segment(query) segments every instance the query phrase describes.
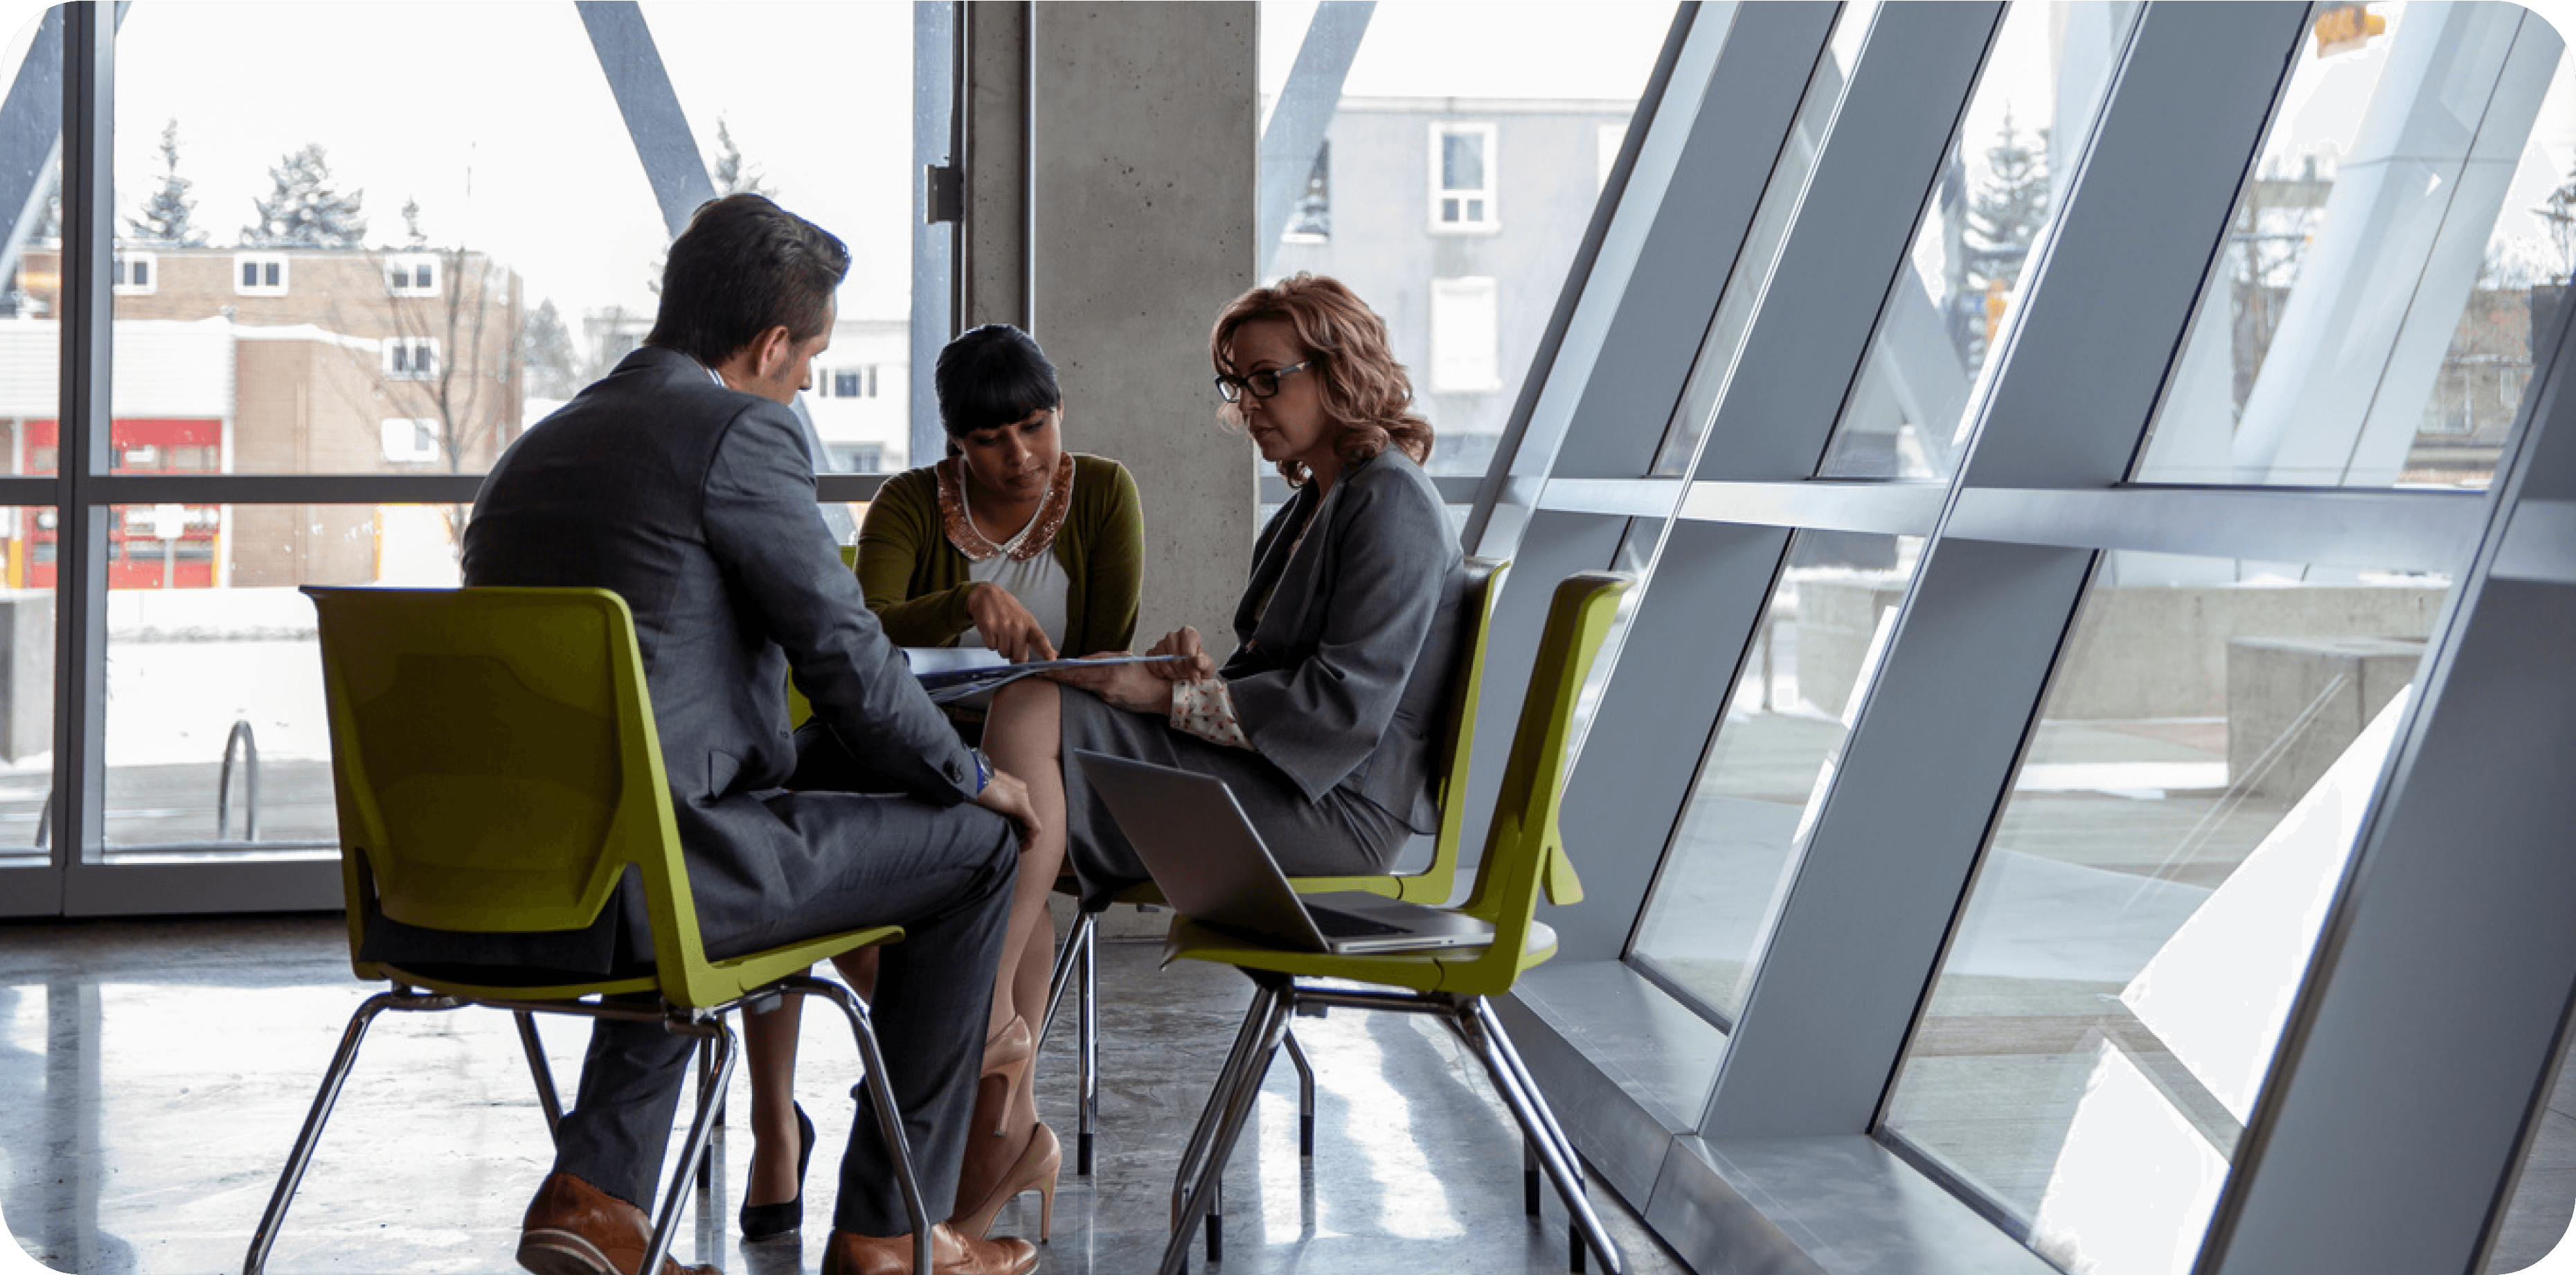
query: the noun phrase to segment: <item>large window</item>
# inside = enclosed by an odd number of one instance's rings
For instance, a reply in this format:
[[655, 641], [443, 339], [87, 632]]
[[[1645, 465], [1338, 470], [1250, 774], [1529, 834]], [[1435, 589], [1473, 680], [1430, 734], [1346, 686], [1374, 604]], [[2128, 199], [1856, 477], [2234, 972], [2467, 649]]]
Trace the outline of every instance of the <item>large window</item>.
[[2337, 581], [2303, 581], [2301, 567], [2112, 554], [2091, 588], [1888, 1104], [1883, 1128], [1956, 1174], [2026, 1227], [2032, 1246], [2072, 1271], [2120, 1258], [2117, 1269], [2161, 1270], [2192, 1255], [2253, 1105], [2419, 668], [2448, 580], [2412, 574], [2346, 573]]
[[1958, 466], [1970, 421], [1969, 402], [2019, 288], [2032, 245], [2066, 187], [2116, 62], [2112, 57], [2135, 5], [2102, 5], [2075, 28], [2108, 25], [2108, 40], [2067, 39], [2069, 10], [2098, 6], [2021, 3], [2008, 9], [1909, 252], [1885, 301], [1870, 351], [1818, 475], [1846, 479], [1941, 479]]
[[[1356, 29], [1344, 22], [1347, 7], [1265, 2], [1260, 42], [1265, 165], [1286, 165], [1302, 179], [1294, 197], [1264, 208], [1259, 271], [1264, 280], [1306, 270], [1340, 278], [1387, 321], [1396, 358], [1410, 369], [1418, 405], [1439, 433], [1429, 467], [1436, 476], [1484, 474], [1602, 190], [1604, 140], [1619, 141], [1675, 16], [1672, 5], [1550, 2], [1464, 10], [1442, 5], [1378, 5]], [[1333, 64], [1336, 49], [1348, 70], [1337, 82], [1291, 84], [1292, 67]]]
[[[132, 5], [96, 36], [113, 60], [115, 138], [93, 156], [113, 172], [111, 339], [107, 414], [67, 423], [53, 376], [68, 291], [58, 199], [0, 198], [41, 218], [10, 238], [0, 422], [8, 428], [0, 541], [8, 546], [0, 623], [0, 745], [0, 860], [51, 870], [0, 876], [0, 913], [314, 905], [337, 898], [334, 823], [305, 584], [454, 584], [459, 531], [480, 476], [511, 441], [630, 351], [651, 325], [665, 244], [698, 191], [762, 190], [861, 249], [838, 302], [837, 379], [804, 402], [819, 466], [902, 467], [909, 436], [914, 234], [919, 177], [909, 128], [846, 130], [846, 118], [912, 118], [916, 15], [906, 6], [847, 6], [800, 15], [786, 44], [729, 9], [687, 4], [615, 6], [586, 20], [573, 6], [298, 5], [245, 2]], [[66, 10], [53, 10], [14, 45], [60, 59]], [[56, 756], [52, 709], [60, 695], [85, 706], [71, 754]], [[56, 652], [56, 596], [104, 637]], [[41, 67], [37, 102], [50, 128], [60, 109], [60, 68]], [[628, 93], [677, 99], [680, 115], [624, 112]], [[535, 97], [457, 91], [465, 83], [556, 86]], [[81, 473], [87, 503], [59, 509], [65, 466]], [[601, 60], [599, 44], [650, 44], [656, 57]], [[837, 111], [816, 113], [809, 88], [842, 84]], [[850, 528], [849, 479], [824, 513]], [[55, 846], [69, 800], [80, 843]], [[241, 75], [251, 65], [293, 65], [294, 76]]]
[[2521, 404], [2536, 344], [2565, 298], [2576, 251], [2576, 74], [2540, 17], [2510, 3], [2373, 5], [2370, 26], [2338, 43], [2321, 34], [2299, 60], [2237, 209], [2135, 475], [2137, 481], [2308, 486], [2484, 485]]
[[1880, 658], [1921, 550], [1920, 538], [1803, 532], [1795, 538], [1762, 620], [1756, 647], [1742, 671], [1684, 812], [1636, 941], [1633, 957], [1719, 1022], [1730, 1022], [1742, 1009], [1745, 982], [1763, 925], [1834, 774], [1834, 760]]

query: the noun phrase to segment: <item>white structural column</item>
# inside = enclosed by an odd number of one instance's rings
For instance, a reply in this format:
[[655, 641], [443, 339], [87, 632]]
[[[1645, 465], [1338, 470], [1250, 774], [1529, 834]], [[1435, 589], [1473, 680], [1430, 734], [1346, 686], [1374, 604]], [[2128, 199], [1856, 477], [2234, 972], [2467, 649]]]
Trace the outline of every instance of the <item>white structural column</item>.
[[2481, 267], [2485, 246], [2565, 44], [2543, 19], [2517, 6], [2462, 2], [2410, 7], [2393, 38], [2382, 79], [2354, 144], [2334, 175], [2321, 233], [2305, 260], [2234, 437], [2238, 480], [2281, 485], [2391, 485], [2397, 480], [2451, 339]]

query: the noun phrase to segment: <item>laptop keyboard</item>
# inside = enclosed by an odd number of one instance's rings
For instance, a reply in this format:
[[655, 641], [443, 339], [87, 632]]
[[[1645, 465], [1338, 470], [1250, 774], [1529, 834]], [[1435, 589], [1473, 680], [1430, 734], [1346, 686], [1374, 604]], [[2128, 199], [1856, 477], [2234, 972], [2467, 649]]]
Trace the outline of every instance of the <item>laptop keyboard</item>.
[[1411, 932], [1405, 927], [1377, 922], [1354, 915], [1326, 908], [1309, 908], [1310, 915], [1323, 935], [1335, 939], [1373, 937]]

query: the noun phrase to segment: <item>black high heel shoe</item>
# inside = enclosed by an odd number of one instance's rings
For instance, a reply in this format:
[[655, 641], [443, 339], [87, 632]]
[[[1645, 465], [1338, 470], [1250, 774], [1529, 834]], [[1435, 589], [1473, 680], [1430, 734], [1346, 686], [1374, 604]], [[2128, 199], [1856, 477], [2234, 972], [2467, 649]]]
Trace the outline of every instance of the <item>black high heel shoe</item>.
[[796, 1115], [800, 1138], [797, 1179], [799, 1194], [785, 1201], [758, 1205], [746, 1203], [740, 1208], [739, 1223], [745, 1241], [759, 1241], [794, 1233], [802, 1227], [801, 1191], [817, 1136], [815, 1128], [799, 1104], [792, 1104]]

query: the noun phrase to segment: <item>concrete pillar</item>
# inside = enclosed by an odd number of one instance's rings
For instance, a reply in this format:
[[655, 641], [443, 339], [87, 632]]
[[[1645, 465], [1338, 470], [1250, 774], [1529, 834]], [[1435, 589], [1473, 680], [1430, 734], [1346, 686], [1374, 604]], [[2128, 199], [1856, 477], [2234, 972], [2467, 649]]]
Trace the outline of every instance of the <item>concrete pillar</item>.
[[1138, 479], [1147, 527], [1139, 648], [1181, 623], [1196, 625], [1216, 651], [1232, 649], [1231, 615], [1249, 565], [1256, 501], [1254, 453], [1247, 441], [1220, 426], [1205, 339], [1220, 308], [1254, 283], [1257, 182], [1257, 13], [1252, 3], [1058, 3], [1036, 6], [1035, 324], [1032, 330], [1061, 370], [1069, 445], [1124, 461]]

